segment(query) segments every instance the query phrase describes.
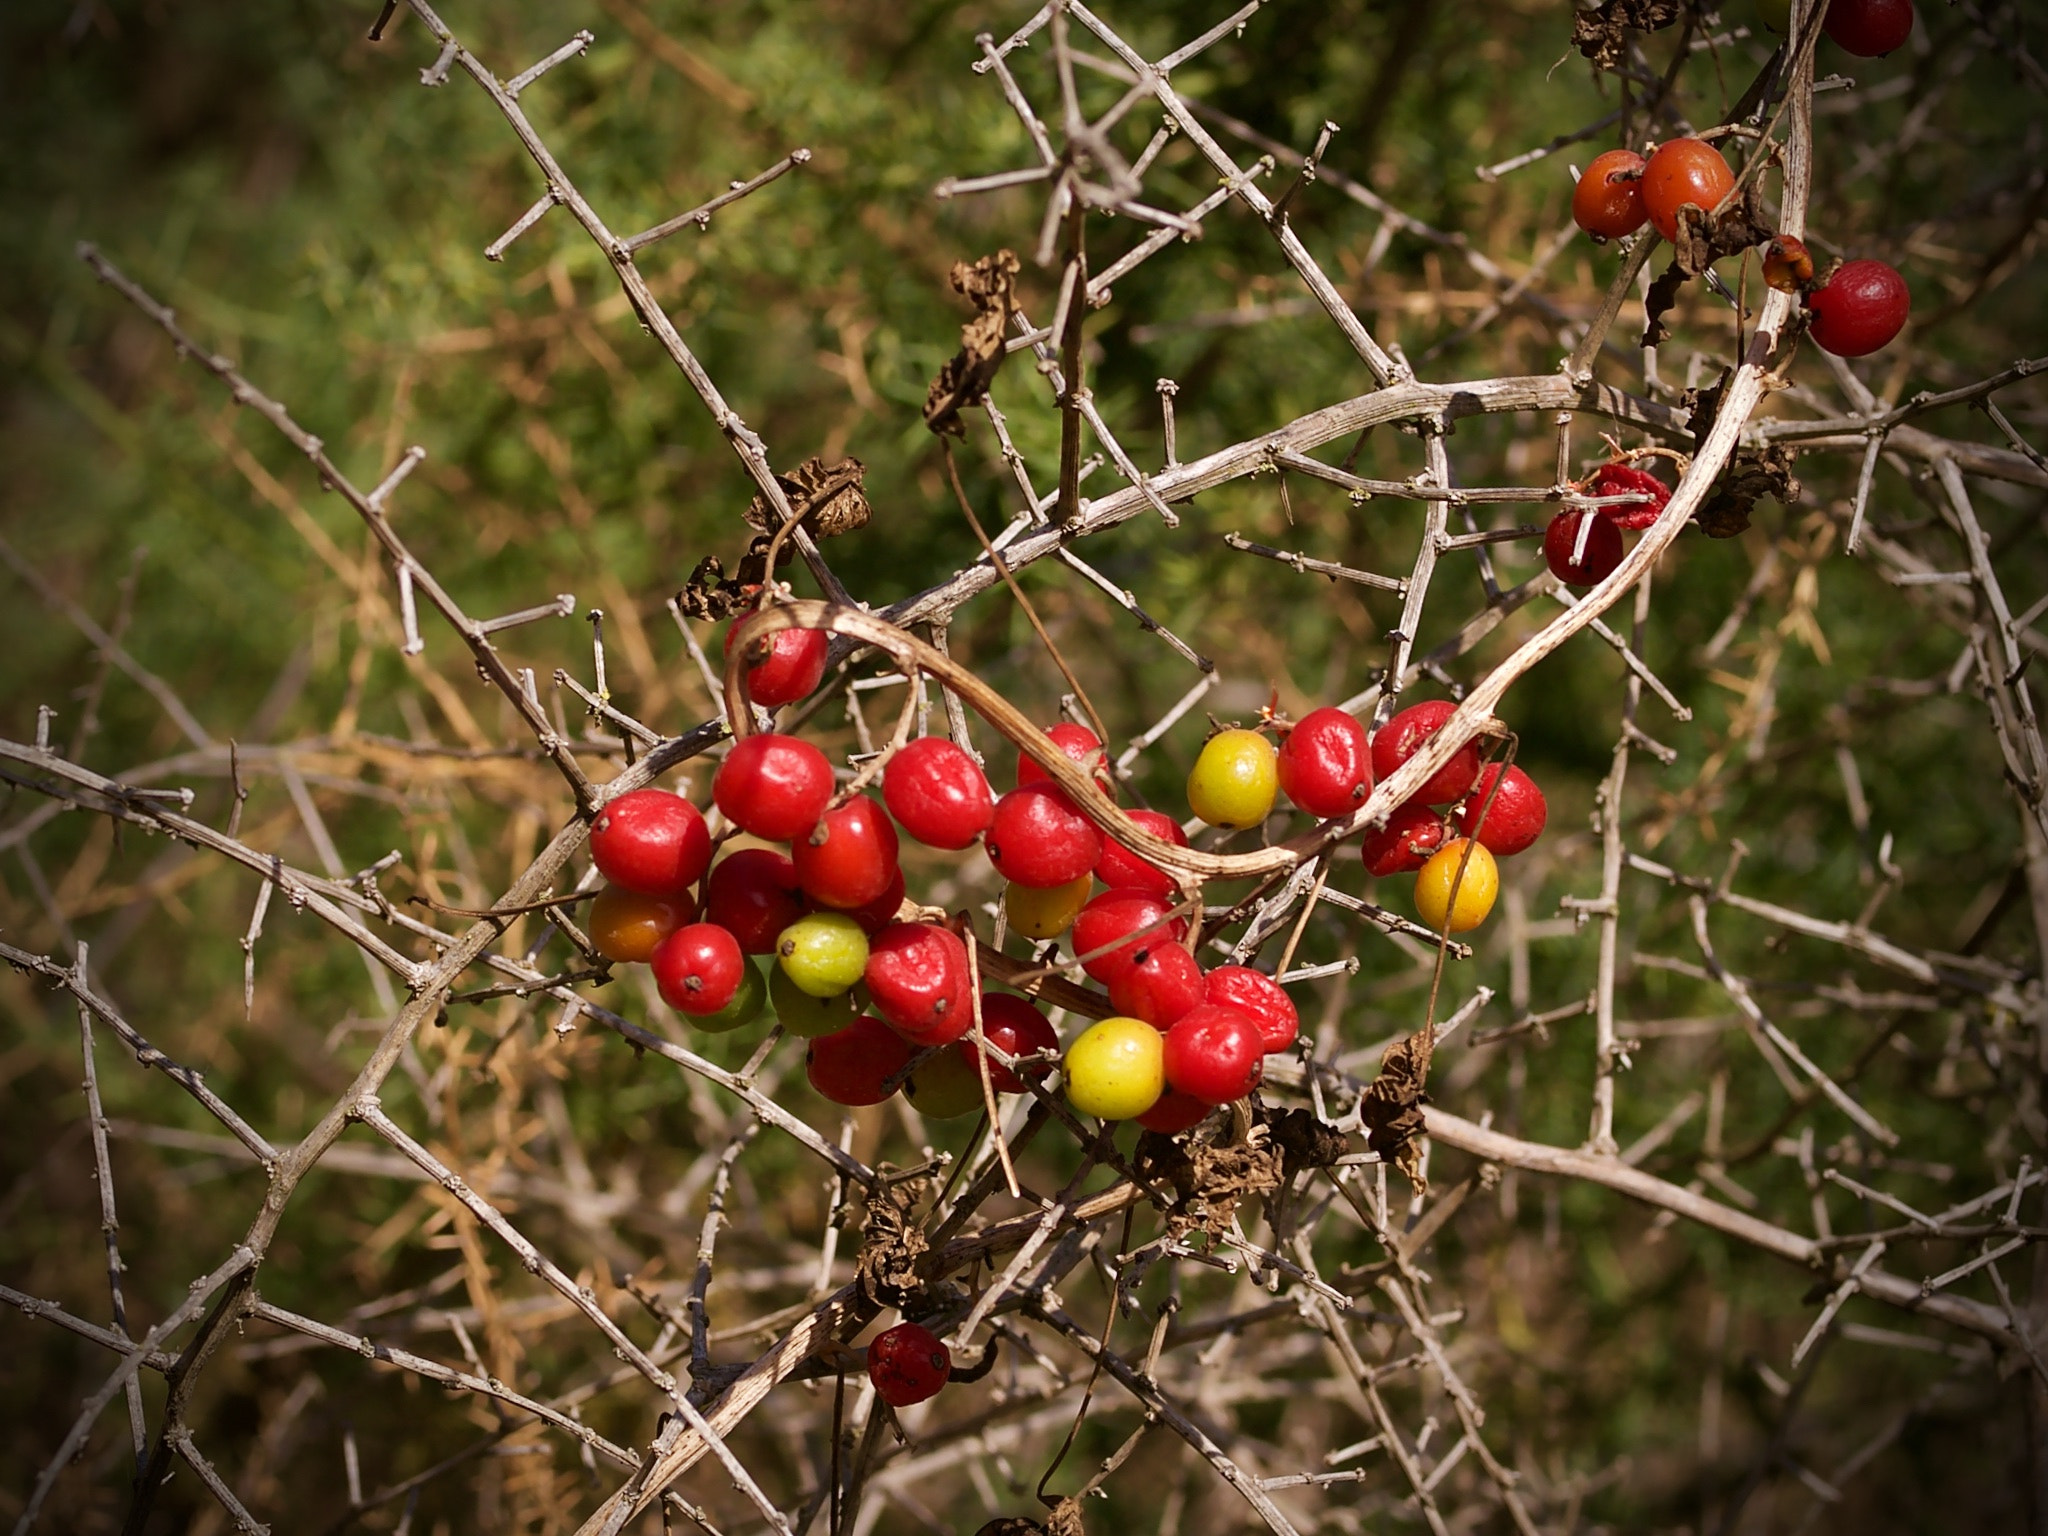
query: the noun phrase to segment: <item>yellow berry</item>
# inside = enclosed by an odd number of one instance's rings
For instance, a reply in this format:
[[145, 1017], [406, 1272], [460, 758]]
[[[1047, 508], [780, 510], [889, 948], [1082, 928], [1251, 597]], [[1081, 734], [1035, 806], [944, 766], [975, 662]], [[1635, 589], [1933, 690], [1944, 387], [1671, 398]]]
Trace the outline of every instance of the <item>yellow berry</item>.
[[1133, 1119], [1151, 1109], [1164, 1091], [1163, 1036], [1149, 1024], [1135, 1018], [1113, 1017], [1097, 1022], [1069, 1045], [1064, 1062], [1067, 1097], [1076, 1110], [1107, 1120]]
[[[1499, 893], [1499, 876], [1495, 858], [1485, 847], [1461, 838], [1448, 842], [1427, 861], [1416, 877], [1415, 902], [1419, 916], [1426, 925], [1437, 932], [1462, 933], [1478, 926], [1487, 918]], [[1465, 865], [1461, 881], [1458, 876], [1461, 863]]]
[[1004, 898], [1007, 926], [1013, 931], [1033, 940], [1049, 940], [1066, 931], [1089, 898], [1093, 883], [1093, 875], [1083, 875], [1069, 884], [1040, 888], [1027, 887], [1012, 883], [1007, 886]]
[[1212, 736], [1204, 746], [1187, 780], [1187, 794], [1190, 807], [1202, 821], [1220, 828], [1243, 828], [1261, 824], [1272, 811], [1278, 787], [1276, 752], [1271, 742], [1255, 731], [1229, 728]]
[[776, 951], [781, 971], [802, 991], [816, 998], [833, 997], [848, 990], [864, 976], [869, 950], [867, 936], [855, 919], [842, 912], [823, 912], [806, 915], [783, 930], [778, 938]]

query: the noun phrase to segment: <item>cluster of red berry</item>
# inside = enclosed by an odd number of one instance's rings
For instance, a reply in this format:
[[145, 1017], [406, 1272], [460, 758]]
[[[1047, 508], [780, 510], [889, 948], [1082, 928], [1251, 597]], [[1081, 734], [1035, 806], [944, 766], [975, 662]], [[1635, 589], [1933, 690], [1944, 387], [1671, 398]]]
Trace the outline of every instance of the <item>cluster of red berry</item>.
[[[1066, 935], [1082, 972], [1105, 989], [1112, 1014], [1075, 1039], [1063, 1057], [1067, 1098], [1082, 1112], [1175, 1134], [1258, 1086], [1265, 1056], [1293, 1045], [1299, 1021], [1289, 994], [1270, 976], [1242, 964], [1203, 969], [1193, 954], [1184, 892], [1174, 877], [1101, 832], [1027, 752], [1017, 755], [1016, 788], [997, 798], [976, 759], [952, 741], [931, 736], [904, 743], [882, 767], [881, 804], [861, 793], [836, 799], [832, 765], [814, 744], [766, 731], [738, 740], [712, 779], [712, 800], [732, 828], [775, 846], [736, 848], [717, 862], [706, 820], [686, 798], [657, 788], [631, 791], [606, 806], [591, 829], [592, 858], [608, 882], [589, 915], [592, 945], [613, 962], [648, 962], [662, 998], [704, 1030], [736, 1029], [771, 1007], [785, 1029], [808, 1040], [807, 1077], [821, 1096], [845, 1105], [879, 1104], [901, 1085], [925, 1115], [965, 1115], [1049, 1072], [1060, 1043], [1052, 1024], [1028, 999], [979, 987], [963, 934], [906, 908], [897, 829], [930, 848], [960, 851], [979, 841], [1006, 883], [1006, 925], [1040, 942]], [[1329, 707], [1255, 730], [1226, 728], [1208, 738], [1186, 782], [1189, 805], [1200, 821], [1225, 830], [1263, 825], [1280, 795], [1320, 821], [1350, 814], [1444, 724], [1455, 707], [1438, 701], [1402, 710], [1373, 738], [1351, 714]], [[1545, 824], [1544, 796], [1519, 768], [1482, 767], [1477, 745], [1468, 745], [1364, 843], [1364, 861], [1376, 876], [1417, 870], [1416, 910], [1436, 932], [1462, 932], [1484, 921], [1499, 887], [1494, 857], [1526, 849]], [[746, 676], [755, 701], [787, 704], [817, 686], [827, 646], [823, 631], [787, 628]], [[1045, 735], [1111, 799], [1116, 785], [1102, 743], [1086, 728], [1062, 722]], [[1126, 813], [1143, 830], [1179, 847], [1188, 839], [1173, 817], [1143, 809]], [[774, 957], [766, 981], [749, 956]]]
[[1575, 487], [1604, 502], [1599, 506], [1557, 513], [1546, 528], [1543, 547], [1547, 566], [1563, 584], [1588, 587], [1602, 581], [1619, 566], [1624, 556], [1623, 531], [1638, 531], [1654, 523], [1669, 499], [1670, 490], [1654, 473], [1623, 460], [1609, 461]]
[[[1689, 205], [1711, 215], [1735, 190], [1735, 176], [1717, 147], [1699, 138], [1683, 137], [1663, 142], [1647, 158], [1631, 149], [1609, 150], [1596, 157], [1576, 184], [1571, 204], [1576, 224], [1598, 239], [1617, 239], [1633, 233], [1648, 221], [1667, 241], [1678, 238], [1680, 211]], [[1853, 259], [1820, 276], [1802, 240], [1778, 234], [1767, 241], [1763, 276], [1772, 287], [1803, 296], [1813, 341], [1825, 350], [1843, 357], [1863, 356], [1885, 347], [1900, 333], [1910, 313], [1910, 293], [1898, 271], [1875, 259]], [[1851, 54], [1874, 58], [1904, 44], [1915, 22], [1911, 0], [1831, 0], [1823, 22], [1827, 35]]]

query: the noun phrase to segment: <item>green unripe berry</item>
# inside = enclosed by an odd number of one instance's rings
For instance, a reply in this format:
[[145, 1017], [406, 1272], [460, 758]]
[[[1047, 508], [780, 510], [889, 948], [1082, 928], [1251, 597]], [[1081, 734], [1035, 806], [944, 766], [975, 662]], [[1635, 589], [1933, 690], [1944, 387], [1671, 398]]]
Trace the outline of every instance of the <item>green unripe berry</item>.
[[905, 1086], [905, 1091], [914, 1107], [923, 1115], [934, 1118], [952, 1118], [983, 1110], [985, 1103], [980, 1073], [971, 1046], [964, 1049], [957, 1043], [940, 1049], [914, 1069]]
[[831, 998], [849, 990], [864, 974], [869, 952], [867, 936], [854, 918], [842, 912], [821, 912], [808, 915], [785, 928], [777, 939], [776, 952], [780, 969], [796, 987], [814, 998]]
[[817, 1038], [846, 1027], [859, 1015], [863, 1006], [864, 988], [854, 987], [824, 999], [805, 993], [778, 964], [768, 979], [768, 1003], [786, 1032], [804, 1038]]

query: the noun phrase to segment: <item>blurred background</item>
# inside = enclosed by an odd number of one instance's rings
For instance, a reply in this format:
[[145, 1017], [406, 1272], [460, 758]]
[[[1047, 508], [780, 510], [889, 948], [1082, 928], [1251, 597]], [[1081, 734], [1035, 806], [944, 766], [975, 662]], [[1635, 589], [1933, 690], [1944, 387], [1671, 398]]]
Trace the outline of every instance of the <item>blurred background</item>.
[[[445, 625], [405, 658], [390, 573], [350, 510], [74, 257], [89, 240], [292, 411], [363, 487], [418, 443], [428, 456], [393, 502], [410, 547], [477, 617], [575, 595], [575, 614], [502, 635], [507, 661], [545, 680], [591, 669], [587, 608], [603, 608], [614, 700], [667, 735], [716, 710], [665, 604], [706, 554], [735, 564], [752, 487], [700, 402], [633, 318], [598, 250], [557, 210], [491, 264], [481, 254], [542, 190], [534, 165], [470, 81], [421, 88], [433, 42], [411, 17], [366, 41], [376, 6], [24, 0], [0, 14], [0, 464], [0, 736], [49, 740], [97, 772], [197, 791], [196, 814], [241, 836], [301, 867], [347, 875], [397, 851], [384, 891], [487, 906], [574, 809]], [[1024, 5], [450, 1], [444, 19], [505, 78], [587, 26], [597, 41], [521, 98], [539, 131], [614, 231], [648, 227], [805, 145], [809, 166], [643, 254], [639, 266], [706, 369], [785, 471], [811, 455], [862, 459], [875, 520], [826, 550], [850, 591], [878, 607], [940, 581], [976, 551], [919, 412], [968, 312], [946, 282], [953, 262], [1016, 248], [1023, 311], [1045, 324], [1059, 275], [1033, 263], [1043, 187], [939, 201], [936, 182], [1029, 164], [1030, 146], [974, 44], [1026, 20]], [[1854, 1305], [1918, 1345], [1840, 1338], [1788, 1382], [1785, 1359], [1813, 1316], [1802, 1276], [1600, 1191], [1510, 1176], [1475, 1193], [1429, 1259], [1497, 1452], [1531, 1478], [1546, 1530], [2022, 1530], [2026, 1371], [2002, 1372], [1978, 1343]], [[1635, 755], [1625, 800], [1630, 848], [1686, 875], [1718, 880], [1741, 842], [1739, 890], [1830, 921], [1854, 919], [1889, 878], [1876, 926], [1896, 942], [2040, 975], [2014, 800], [1984, 707], [1962, 670], [1968, 588], [1901, 588], [1842, 550], [1857, 455], [1806, 454], [1795, 505], [1766, 501], [1739, 539], [1684, 538], [1661, 570], [1641, 653], [1691, 718], [1645, 694], [1638, 721], [1676, 760]], [[1496, 176], [1476, 174], [1622, 109], [1637, 141], [1667, 133], [1571, 51], [1565, 5], [1281, 0], [1177, 73], [1175, 88], [1283, 147], [1274, 196], [1327, 120], [1340, 129], [1291, 221], [1367, 325], [1433, 381], [1552, 371], [1619, 260], [1570, 232], [1568, 166], [1623, 140], [1623, 126]], [[1808, 1231], [1830, 1165], [1938, 1209], [2041, 1157], [2038, 1031], [1964, 986], [1920, 989], [1743, 913], [1716, 912], [1715, 944], [1804, 1048], [1902, 1136], [1889, 1155], [1834, 1110], [1791, 1101], [1698, 961], [1682, 894], [1631, 874], [1621, 954], [1628, 1039], [1616, 1137], [1681, 1185], [1708, 1164], [1772, 1219]], [[1928, 6], [1907, 49], [1867, 62], [1822, 45], [1819, 72], [1855, 77], [1818, 98], [1815, 252], [1889, 259], [1915, 293], [1908, 336], [1854, 372], [1886, 400], [1965, 384], [2043, 347], [2040, 20], [1992, 1]], [[68, 964], [78, 942], [131, 1022], [282, 1145], [332, 1103], [397, 1005], [391, 986], [312, 919], [271, 907], [245, 1011], [243, 945], [258, 882], [214, 859], [18, 793], [0, 809], [0, 939]], [[724, 1145], [732, 1103], [595, 1029], [557, 1037], [549, 1010], [511, 996], [475, 1003], [424, 1034], [384, 1102], [639, 1328], [626, 1277], [673, 1301], [695, 1263], [704, 1152]], [[594, 1498], [573, 1450], [400, 1373], [256, 1327], [209, 1370], [194, 1417], [220, 1469], [273, 1529], [570, 1530]], [[1383, 665], [1399, 599], [1235, 552], [1224, 533], [1398, 577], [1412, 564], [1424, 507], [1265, 474], [1201, 495], [1173, 534], [1142, 516], [1077, 551], [1220, 671], [1202, 703], [1137, 761], [1128, 799], [1172, 810], [1207, 724], [1353, 698]], [[1438, 1056], [1436, 1101], [1534, 1140], [1577, 1146], [1587, 1129], [1591, 1019], [1526, 1023], [1592, 986], [1595, 930], [1560, 920], [1559, 898], [1600, 892], [1594, 792], [1611, 765], [1626, 673], [1612, 648], [1581, 636], [1517, 688], [1504, 711], [1552, 814], [1438, 1016], [1487, 985], [1497, 996]], [[1088, 323], [1089, 387], [1141, 467], [1164, 457], [1156, 380], [1175, 380], [1179, 458], [1189, 460], [1370, 388], [1357, 360], [1242, 205], [1124, 278]], [[494, 1373], [545, 1396], [606, 1361], [604, 1346], [448, 1202], [356, 1132], [300, 1194], [261, 1273], [269, 1300], [454, 1361], [453, 1308]], [[70, 1001], [0, 970], [0, 1282], [103, 1321], [107, 1284]], [[99, 1035], [130, 1312], [146, 1325], [233, 1245], [261, 1200], [263, 1178], [189, 1097]], [[721, 1327], [805, 1295], [832, 1192], [801, 1154], [765, 1136], [747, 1159], [710, 1306]], [[1148, 726], [1203, 675], [1076, 572], [1046, 561], [1021, 579], [1120, 742]], [[0, 1513], [12, 1518], [110, 1357], [44, 1323], [1, 1317]], [[1413, 951], [1331, 913], [1311, 924], [1296, 963], [1359, 962], [1301, 991], [1305, 1027], [1341, 1057], [1417, 1027], [1429, 985]], [[1152, 1443], [1091, 1514], [1104, 1530], [1152, 1529], [1167, 1485], [1188, 1531], [1241, 1529], [1249, 1513], [1176, 1443]], [[890, 1505], [880, 1529], [973, 1530], [997, 1502], [1021, 1510], [1062, 1422]], [[1729, 359], [1734, 312], [1692, 285], [1650, 376], [1627, 307], [1601, 377], [1672, 403]], [[1775, 45], [1739, 1], [1688, 19], [1674, 108], [1696, 127], [1718, 121]], [[1290, 1467], [1366, 1434], [1343, 1402], [1285, 1390], [1206, 1402], [1204, 1411]], [[951, 649], [1048, 724], [1065, 685], [1000, 592], [956, 617]], [[2013, 607], [2048, 591], [2042, 477], [1971, 482]], [[121, 1529], [132, 1455], [118, 1405], [54, 1488], [41, 1529]], [[1550, 484], [1556, 455], [1547, 418], [1462, 420], [1450, 448], [1464, 484]], [[1943, 571], [1965, 563], [1920, 462], [1882, 464], [1871, 525]], [[995, 393], [1041, 492], [1052, 488], [1060, 421], [1027, 354], [1012, 357]], [[957, 454], [968, 494], [991, 529], [1019, 510], [1018, 486], [978, 414]], [[1151, 58], [1217, 20], [1217, 8], [1123, 0], [1102, 14]], [[1461, 554], [1436, 577], [1418, 655], [1486, 606], [1479, 561]], [[1414, 696], [1453, 696], [1558, 610], [1539, 597]], [[1327, 1498], [1329, 1529], [1412, 1525], [1389, 1473]], [[966, 1130], [864, 1111], [855, 1151], [905, 1160]], [[1207, 163], [1175, 141], [1147, 174], [1147, 200], [1185, 210], [1216, 188]], [[909, 864], [913, 887], [958, 908], [997, 887], [979, 854]], [[817, 1448], [761, 1424], [744, 1454], [794, 1500]], [[1836, 414], [1842, 386], [1809, 348], [1772, 412]], [[1424, 467], [1419, 439], [1384, 428], [1359, 446], [1357, 473], [1399, 480]], [[182, 1468], [151, 1529], [225, 1530], [223, 1515]], [[645, 1443], [652, 1412], [615, 1394], [582, 1410], [615, 1440]], [[1123, 1401], [1092, 1416], [1073, 1467], [1106, 1453], [1135, 1420]], [[1998, 397], [2012, 426], [2040, 444], [2048, 397], [2024, 384]], [[830, 1134], [838, 1123], [789, 1059], [778, 1096]], [[1011, 61], [1049, 122], [1058, 96], [1042, 45]], [[1982, 412], [1955, 408], [1921, 426], [2005, 447]], [[1502, 587], [1542, 568], [1529, 541], [1491, 547]], [[1332, 886], [1410, 910], [1347, 857]], [[346, 1509], [490, 1440], [417, 1493]], [[1392, 1386], [1419, 1425], [1443, 1394], [1411, 1376]], [[748, 1529], [744, 1504], [708, 1478], [692, 1494]], [[604, 1000], [636, 1019], [663, 1012], [628, 980]], [[1096, 223], [1097, 268], [1145, 232]], [[1201, 1369], [1257, 1380], [1253, 1340]], [[839, 752], [856, 734], [835, 704], [810, 729]], [[1083, 102], [1100, 113], [1124, 87], [1084, 71]], [[1571, 473], [1608, 453], [1582, 417]], [[1333, 1232], [1325, 1269], [1378, 1250]], [[1061, 1185], [1073, 1153], [1044, 1148], [1041, 1188]], [[1877, 1445], [1826, 1498], [1809, 1483]], [[1661, 73], [1680, 34], [1642, 40]], [[1315, 1351], [1266, 1363], [1312, 1378]], [[1158, 112], [1122, 130], [1134, 156]], [[1264, 151], [1218, 124], [1243, 163]]]

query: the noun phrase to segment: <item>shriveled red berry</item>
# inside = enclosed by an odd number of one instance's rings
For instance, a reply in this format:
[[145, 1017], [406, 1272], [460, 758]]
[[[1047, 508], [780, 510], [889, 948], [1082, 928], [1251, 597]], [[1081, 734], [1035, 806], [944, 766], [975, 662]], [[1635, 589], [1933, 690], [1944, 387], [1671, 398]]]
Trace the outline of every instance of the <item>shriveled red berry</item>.
[[884, 928], [897, 920], [906, 894], [906, 882], [900, 867], [893, 869], [888, 884], [880, 895], [856, 907], [845, 909], [845, 915], [851, 917], [866, 935], [871, 939]]
[[1762, 274], [1768, 286], [1779, 291], [1790, 293], [1802, 292], [1815, 278], [1815, 265], [1807, 246], [1798, 238], [1782, 234], [1773, 237], [1766, 245], [1762, 265]]
[[[1016, 1058], [1047, 1050], [1058, 1050], [1058, 1034], [1042, 1013], [1027, 1000], [1010, 994], [984, 992], [981, 1001], [983, 1039], [992, 1047]], [[1020, 1093], [1026, 1091], [1025, 1078], [1041, 1078], [1051, 1071], [1052, 1062], [1038, 1063], [1024, 1069], [1022, 1075], [990, 1057], [989, 1064], [990, 1079], [997, 1093]], [[971, 1040], [963, 1040], [957, 1047], [973, 1056], [976, 1052]]]
[[[1525, 850], [1537, 841], [1547, 821], [1547, 803], [1540, 789], [1519, 766], [1509, 765], [1504, 774], [1496, 763], [1483, 767], [1480, 778], [1456, 816], [1460, 831], [1496, 855], [1509, 856]], [[1482, 825], [1478, 817], [1497, 778], [1501, 785], [1488, 808]]]
[[[756, 643], [749, 653], [746, 677], [748, 693], [754, 703], [770, 708], [797, 701], [813, 692], [822, 678], [829, 651], [829, 636], [822, 630], [787, 629]], [[727, 630], [724, 646], [725, 654], [730, 655], [742, 617]]]
[[872, 939], [863, 979], [877, 1014], [921, 1048], [950, 1044], [971, 1028], [972, 1018], [967, 951], [960, 937], [937, 924], [895, 922], [883, 928]]
[[[1063, 721], [1047, 728], [1044, 735], [1084, 772], [1089, 772], [1104, 794], [1114, 797], [1115, 779], [1103, 745], [1093, 732], [1078, 724]], [[1020, 750], [1017, 761], [1016, 783], [1018, 787], [1034, 782], [1051, 782], [1049, 774]]]
[[592, 824], [590, 844], [593, 861], [611, 883], [645, 895], [668, 897], [686, 892], [703, 874], [711, 858], [711, 841], [702, 816], [691, 802], [667, 790], [647, 788], [628, 792], [607, 804]]
[[1572, 197], [1572, 216], [1580, 228], [1600, 239], [1619, 239], [1639, 229], [1648, 216], [1642, 199], [1641, 178], [1646, 164], [1642, 156], [1630, 150], [1616, 149], [1597, 155], [1577, 182]]
[[1688, 203], [1711, 213], [1734, 186], [1734, 176], [1724, 157], [1712, 144], [1698, 138], [1677, 138], [1663, 143], [1649, 158], [1640, 184], [1644, 206], [1652, 223], [1666, 240], [1675, 240], [1679, 210]]
[[1189, 1010], [1165, 1032], [1163, 1065], [1169, 1087], [1213, 1105], [1240, 1099], [1261, 1081], [1263, 1051], [1259, 1027], [1249, 1015], [1230, 1005], [1203, 1003]]
[[1064, 794], [1048, 782], [1032, 782], [1004, 795], [997, 803], [984, 848], [1001, 876], [1020, 885], [1042, 888], [1068, 884], [1090, 872], [1101, 853], [1102, 839], [1095, 826], [1078, 812]]
[[1835, 271], [1825, 286], [1808, 295], [1807, 305], [1812, 317], [1810, 333], [1817, 346], [1840, 357], [1860, 357], [1882, 349], [1898, 335], [1910, 314], [1910, 293], [1901, 275], [1885, 262], [1869, 259], [1847, 262]]
[[948, 1382], [951, 1368], [950, 1353], [942, 1340], [919, 1324], [903, 1322], [877, 1336], [868, 1348], [867, 1368], [877, 1396], [894, 1408], [910, 1406], [935, 1396]]
[[1203, 1001], [1203, 978], [1199, 963], [1179, 943], [1161, 942], [1139, 950], [1108, 984], [1111, 1001], [1119, 1014], [1140, 1020], [1162, 1031]]
[[808, 832], [823, 814], [833, 792], [833, 770], [823, 752], [810, 743], [781, 733], [756, 733], [736, 742], [713, 778], [712, 793], [719, 810], [740, 829], [768, 841], [788, 842]]
[[883, 1086], [906, 1067], [918, 1049], [877, 1017], [862, 1015], [844, 1028], [810, 1040], [806, 1054], [806, 1075], [813, 1089], [829, 1101], [850, 1107], [881, 1103], [893, 1092]]
[[964, 749], [944, 738], [924, 737], [908, 742], [891, 758], [883, 774], [883, 798], [891, 814], [911, 837], [928, 846], [950, 850], [964, 849], [987, 830], [993, 815], [993, 796], [982, 769]]
[[1545, 532], [1544, 545], [1545, 562], [1560, 582], [1570, 586], [1592, 586], [1605, 579], [1621, 564], [1625, 551], [1619, 527], [1611, 520], [1579, 509], [1555, 514]]
[[858, 908], [884, 894], [898, 868], [898, 840], [894, 825], [876, 802], [865, 796], [857, 796], [821, 816], [807, 835], [792, 843], [792, 856], [801, 887], [818, 905], [839, 910]]
[[1624, 530], [1640, 530], [1654, 523], [1669, 499], [1670, 489], [1651, 471], [1621, 462], [1609, 462], [1596, 471], [1588, 487], [1589, 494], [1596, 497], [1630, 496], [1636, 499], [1598, 508], [1600, 515]]
[[1322, 820], [1348, 814], [1367, 799], [1374, 781], [1369, 738], [1365, 727], [1351, 714], [1333, 707], [1322, 707], [1308, 713], [1288, 731], [1277, 752], [1277, 769], [1280, 788], [1296, 806]]
[[[1185, 922], [1179, 919], [1156, 927], [1171, 909], [1169, 903], [1155, 894], [1136, 888], [1104, 892], [1087, 902], [1073, 924], [1073, 951], [1087, 975], [1106, 984], [1114, 974], [1129, 962], [1136, 950], [1159, 941], [1178, 942], [1185, 932]], [[1130, 939], [1126, 936], [1149, 929], [1142, 938]]]
[[[1095, 865], [1095, 874], [1107, 887], [1149, 890], [1160, 895], [1172, 895], [1177, 888], [1173, 878], [1157, 867], [1140, 858], [1115, 840], [1105, 836], [1102, 841], [1102, 851]], [[1160, 839], [1179, 847], [1188, 847], [1188, 839], [1178, 823], [1166, 813], [1145, 809], [1134, 809], [1127, 813], [1131, 820]]]
[[1399, 873], [1419, 870], [1430, 856], [1443, 842], [1445, 835], [1442, 818], [1430, 806], [1411, 800], [1395, 810], [1384, 826], [1367, 832], [1361, 844], [1362, 859], [1371, 875], [1383, 878]]
[[1170, 1086], [1152, 1107], [1137, 1117], [1137, 1122], [1146, 1129], [1164, 1135], [1175, 1135], [1198, 1124], [1210, 1114], [1215, 1106]]
[[773, 953], [779, 934], [804, 914], [794, 863], [788, 856], [771, 849], [742, 849], [727, 855], [712, 871], [706, 887], [704, 917], [731, 932], [745, 953], [756, 955]]
[[713, 1015], [730, 1003], [739, 987], [747, 962], [734, 935], [713, 922], [690, 924], [675, 931], [655, 949], [649, 961], [660, 995], [670, 1006], [689, 1016]]
[[[1397, 713], [1373, 736], [1371, 752], [1372, 766], [1376, 781], [1386, 781], [1422, 747], [1457, 710], [1449, 701], [1436, 700], [1419, 703]], [[1480, 753], [1476, 744], [1466, 744], [1410, 798], [1425, 804], [1445, 804], [1460, 798], [1470, 786], [1479, 771]]]
[[1892, 52], [1907, 41], [1914, 27], [1915, 13], [1911, 0], [1833, 0], [1827, 7], [1823, 25], [1826, 35], [1845, 51], [1857, 57], [1878, 57]]
[[1274, 978], [1247, 966], [1223, 965], [1209, 971], [1204, 979], [1204, 1001], [1238, 1008], [1253, 1019], [1259, 1030], [1263, 1050], [1266, 1055], [1287, 1049], [1299, 1036], [1299, 1014], [1290, 996]]

